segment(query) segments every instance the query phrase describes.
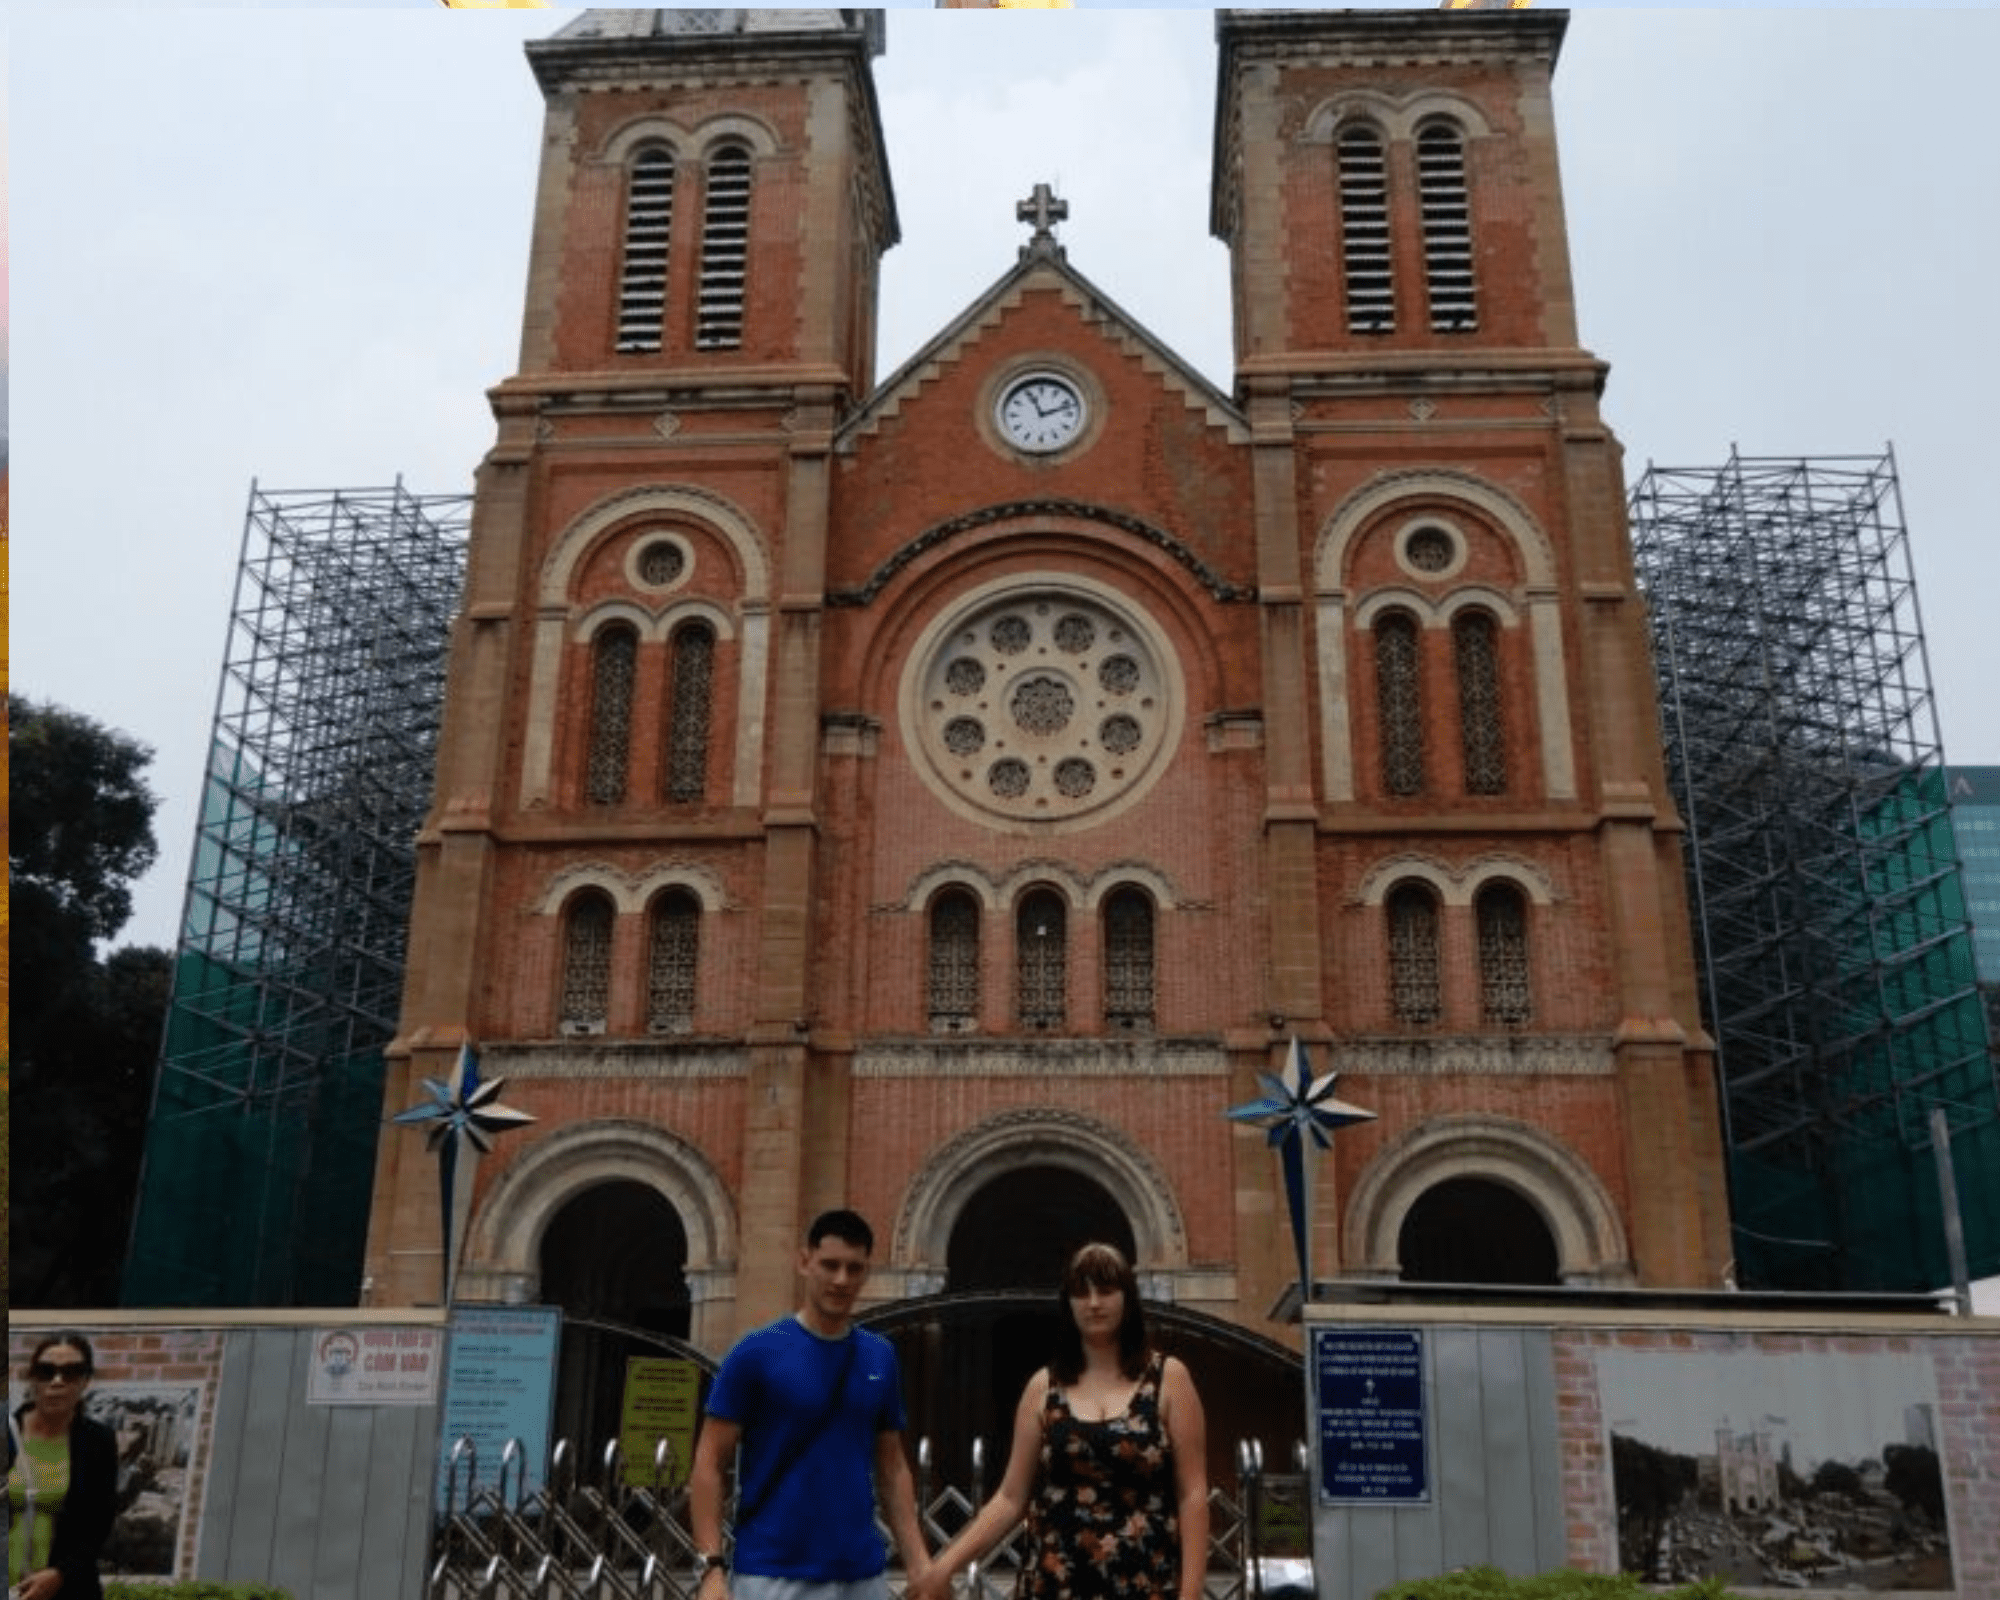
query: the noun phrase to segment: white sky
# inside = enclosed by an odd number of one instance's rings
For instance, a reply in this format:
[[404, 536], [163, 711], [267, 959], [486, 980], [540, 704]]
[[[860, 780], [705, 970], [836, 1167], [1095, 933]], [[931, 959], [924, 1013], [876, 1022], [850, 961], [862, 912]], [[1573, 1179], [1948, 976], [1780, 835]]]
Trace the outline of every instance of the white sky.
[[[174, 942], [249, 480], [273, 489], [379, 486], [458, 492], [493, 436], [483, 390], [513, 370], [541, 107], [520, 43], [553, 32], [558, 14], [425, 9], [123, 8], [74, 0], [16, 13], [0, 40], [11, 73], [13, 688], [93, 715], [154, 745], [160, 854], [125, 939]], [[1960, 764], [2000, 764], [1994, 500], [1982, 485], [2000, 360], [2000, 169], [1990, 137], [1991, 62], [2000, 58], [2000, 12], [1588, 9], [1574, 15], [1556, 87], [1584, 342], [1613, 365], [1606, 405], [1632, 466], [1715, 464], [1728, 454], [1898, 454], [1947, 751]], [[1054, 181], [1073, 207], [1062, 233], [1074, 264], [1207, 376], [1231, 386], [1226, 255], [1205, 233], [1215, 63], [1211, 12], [1110, 9], [1065, 13], [894, 12], [878, 74], [904, 240], [885, 261], [880, 372], [887, 373], [1010, 265], [1021, 237], [1012, 206], [1038, 180]]]

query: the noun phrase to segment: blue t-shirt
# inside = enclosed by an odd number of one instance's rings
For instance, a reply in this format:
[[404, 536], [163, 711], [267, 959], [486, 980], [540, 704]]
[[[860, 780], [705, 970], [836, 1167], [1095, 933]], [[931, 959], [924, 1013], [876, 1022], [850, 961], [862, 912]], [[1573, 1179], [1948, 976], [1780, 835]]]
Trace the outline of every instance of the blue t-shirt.
[[[894, 1347], [882, 1336], [856, 1328], [837, 1339], [824, 1339], [790, 1317], [746, 1335], [726, 1356], [712, 1386], [707, 1413], [740, 1426], [739, 1505], [751, 1508], [750, 1522], [736, 1526], [733, 1567], [743, 1573], [816, 1582], [848, 1582], [875, 1577], [886, 1569], [887, 1549], [874, 1520], [874, 1461], [879, 1434], [903, 1431], [906, 1421]], [[851, 1343], [854, 1351], [837, 1406], [805, 1450], [787, 1467], [800, 1435], [811, 1433], [822, 1420]]]

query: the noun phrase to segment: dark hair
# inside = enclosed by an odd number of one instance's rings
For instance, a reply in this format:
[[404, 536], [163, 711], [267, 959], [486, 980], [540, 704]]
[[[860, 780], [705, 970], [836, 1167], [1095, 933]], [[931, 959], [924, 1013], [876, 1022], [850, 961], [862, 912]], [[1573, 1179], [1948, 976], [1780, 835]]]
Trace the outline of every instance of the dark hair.
[[1079, 1248], [1066, 1265], [1058, 1291], [1059, 1311], [1050, 1367], [1051, 1378], [1059, 1385], [1075, 1384], [1081, 1378], [1086, 1360], [1080, 1331], [1069, 1302], [1090, 1287], [1122, 1290], [1125, 1299], [1118, 1335], [1120, 1368], [1125, 1377], [1135, 1379], [1142, 1375], [1150, 1354], [1141, 1299], [1134, 1269], [1115, 1246], [1092, 1242]]
[[861, 1249], [864, 1253], [872, 1255], [874, 1236], [870, 1225], [856, 1212], [846, 1209], [835, 1209], [824, 1212], [814, 1219], [807, 1235], [807, 1248], [816, 1248], [824, 1238], [830, 1236]]
[[28, 1359], [29, 1366], [40, 1360], [49, 1349], [64, 1345], [72, 1346], [80, 1351], [84, 1357], [87, 1376], [95, 1372], [94, 1350], [88, 1338], [79, 1332], [72, 1330], [58, 1330], [43, 1337], [33, 1348]]

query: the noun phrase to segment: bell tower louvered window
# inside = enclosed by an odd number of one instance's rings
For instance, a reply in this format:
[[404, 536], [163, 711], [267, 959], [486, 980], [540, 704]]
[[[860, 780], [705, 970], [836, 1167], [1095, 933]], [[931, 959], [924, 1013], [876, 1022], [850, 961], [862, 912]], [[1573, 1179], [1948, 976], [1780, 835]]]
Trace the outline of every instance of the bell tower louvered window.
[[1531, 1009], [1525, 907], [1521, 893], [1510, 885], [1491, 885], [1477, 897], [1476, 910], [1483, 1018], [1488, 1024], [1517, 1025], [1530, 1021]]
[[1433, 123], [1420, 130], [1417, 142], [1419, 186], [1431, 329], [1436, 332], [1470, 332], [1478, 327], [1471, 218], [1462, 135], [1450, 124]]
[[1155, 967], [1153, 903], [1145, 893], [1130, 888], [1118, 890], [1106, 900], [1104, 915], [1105, 965], [1105, 1005], [1107, 1026], [1114, 1031], [1138, 1032], [1151, 1031], [1155, 1018]]
[[1470, 795], [1500, 795], [1506, 792], [1507, 782], [1495, 622], [1487, 613], [1472, 611], [1462, 614], [1453, 624], [1454, 655], [1460, 706], [1461, 736], [1465, 789]]
[[656, 1034], [685, 1034], [693, 1031], [702, 909], [699, 900], [687, 890], [669, 890], [656, 901], [651, 918], [648, 971], [648, 1032]]
[[1338, 175], [1342, 230], [1342, 251], [1348, 331], [1363, 334], [1387, 333], [1394, 330], [1395, 310], [1388, 213], [1385, 153], [1381, 137], [1371, 128], [1355, 124], [1341, 133], [1337, 145]]
[[1441, 1016], [1439, 929], [1438, 903], [1424, 887], [1406, 883], [1392, 890], [1387, 902], [1392, 1015], [1400, 1023], [1423, 1026], [1435, 1024]]
[[1066, 1022], [1067, 978], [1066, 909], [1061, 899], [1052, 890], [1032, 890], [1020, 903], [1017, 918], [1017, 1019], [1023, 1030], [1045, 1031], [1061, 1029]]
[[614, 910], [609, 897], [595, 890], [580, 894], [569, 907], [564, 923], [563, 973], [559, 1028], [564, 1034], [595, 1034], [604, 1032], [608, 1018]]
[[637, 638], [635, 631], [622, 625], [602, 629], [591, 646], [592, 700], [587, 761], [586, 796], [591, 804], [619, 804], [625, 799], [633, 691], [636, 670]]
[[711, 723], [714, 632], [706, 623], [690, 623], [680, 628], [673, 634], [671, 704], [668, 749], [667, 799], [674, 804], [696, 804], [705, 798]]
[[1420, 661], [1420, 635], [1415, 619], [1402, 611], [1385, 614], [1374, 627], [1381, 756], [1384, 789], [1392, 797], [1409, 797], [1421, 794], [1424, 784], [1424, 745]]
[[628, 177], [624, 241], [619, 293], [617, 347], [620, 352], [654, 352], [661, 347], [665, 308], [674, 187], [674, 163], [670, 152], [654, 146], [639, 152], [632, 162]]
[[968, 1032], [976, 1026], [980, 1001], [979, 941], [980, 909], [973, 897], [959, 890], [942, 894], [932, 906], [929, 933], [928, 998], [929, 1029], [934, 1033]]
[[728, 144], [718, 149], [709, 160], [697, 316], [696, 345], [702, 350], [740, 347], [743, 333], [750, 209], [751, 163], [747, 148]]

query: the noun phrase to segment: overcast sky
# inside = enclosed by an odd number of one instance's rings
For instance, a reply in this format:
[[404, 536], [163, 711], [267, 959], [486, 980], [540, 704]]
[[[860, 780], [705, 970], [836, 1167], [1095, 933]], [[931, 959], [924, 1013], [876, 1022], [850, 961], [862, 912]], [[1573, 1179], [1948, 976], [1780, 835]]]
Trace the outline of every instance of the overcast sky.
[[[493, 436], [483, 391], [514, 369], [541, 103], [519, 47], [560, 25], [554, 12], [461, 13], [399, 5], [350, 13], [270, 7], [114, 9], [72, 0], [14, 16], [0, 42], [11, 71], [13, 573], [13, 687], [84, 711], [154, 746], [161, 865], [142, 887], [128, 941], [169, 944], [175, 936], [248, 490], [405, 484], [420, 492], [459, 492]], [[2000, 171], [1990, 135], [1991, 62], [2000, 58], [2000, 12], [1585, 10], [1574, 15], [1556, 83], [1583, 342], [1613, 365], [1606, 405], [1632, 466], [1716, 464], [1728, 454], [1898, 454], [1947, 753], [1959, 764], [2000, 764], [2000, 549], [1987, 468], [2000, 360]], [[1116, 10], [1087, 1], [1074, 13], [894, 12], [878, 75], [904, 241], [885, 260], [880, 371], [886, 374], [1011, 265], [1021, 235], [1012, 207], [1038, 180], [1054, 182], [1072, 205], [1063, 234], [1073, 264], [1223, 388], [1231, 385], [1226, 254], [1205, 232], [1215, 63], [1211, 12]]]

